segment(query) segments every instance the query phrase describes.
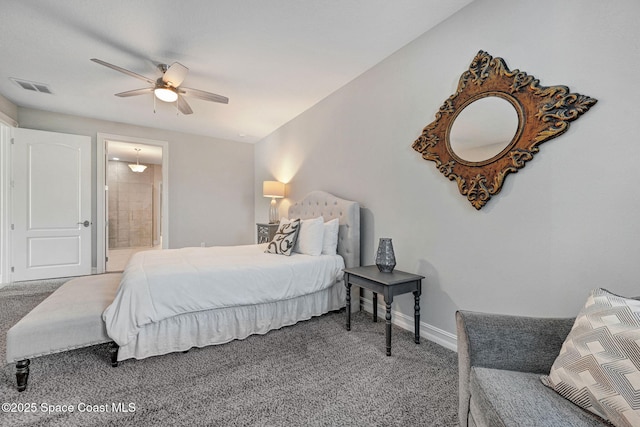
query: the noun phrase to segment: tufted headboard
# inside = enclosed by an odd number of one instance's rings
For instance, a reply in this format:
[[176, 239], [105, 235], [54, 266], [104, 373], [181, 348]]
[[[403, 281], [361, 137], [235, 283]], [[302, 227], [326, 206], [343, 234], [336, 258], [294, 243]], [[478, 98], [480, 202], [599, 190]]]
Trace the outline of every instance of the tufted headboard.
[[360, 266], [360, 208], [357, 202], [345, 200], [323, 191], [313, 191], [306, 196], [301, 200], [292, 204], [288, 210], [288, 217], [306, 219], [315, 218], [319, 216], [323, 217], [325, 222], [335, 218], [339, 218], [339, 229], [338, 248], [337, 252], [343, 257], [347, 268]]

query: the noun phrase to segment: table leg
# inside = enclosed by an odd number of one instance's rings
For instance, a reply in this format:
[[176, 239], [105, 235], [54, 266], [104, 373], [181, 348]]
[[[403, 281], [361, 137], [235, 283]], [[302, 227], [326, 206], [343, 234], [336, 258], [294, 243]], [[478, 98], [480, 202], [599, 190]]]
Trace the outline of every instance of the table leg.
[[391, 357], [391, 303], [386, 301], [385, 300], [386, 306], [386, 355]]
[[346, 316], [347, 314], [346, 323], [346, 327], [347, 331], [351, 331], [351, 285], [348, 280], [348, 276], [345, 281], [346, 291]]
[[420, 343], [420, 335], [419, 331], [420, 325], [420, 292], [416, 291], [413, 292], [415, 301], [414, 312], [414, 317], [415, 323], [414, 327], [415, 333], [415, 343], [418, 344]]
[[374, 292], [373, 295], [373, 301], [372, 299], [373, 305], [373, 322], [377, 322], [378, 316], [377, 293]]

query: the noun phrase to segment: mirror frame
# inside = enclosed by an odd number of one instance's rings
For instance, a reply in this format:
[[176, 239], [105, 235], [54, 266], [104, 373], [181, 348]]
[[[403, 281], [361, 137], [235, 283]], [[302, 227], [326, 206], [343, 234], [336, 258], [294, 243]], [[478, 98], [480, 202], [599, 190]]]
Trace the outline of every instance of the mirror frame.
[[[525, 166], [539, 150], [539, 145], [566, 132], [570, 122], [578, 118], [598, 101], [594, 98], [570, 92], [567, 86], [541, 86], [538, 79], [518, 69], [510, 71], [502, 58], [495, 58], [481, 50], [474, 58], [468, 70], [461, 75], [456, 92], [447, 99], [436, 114], [436, 120], [426, 126], [412, 146], [426, 160], [435, 162], [439, 171], [451, 181], [456, 180], [460, 192], [479, 211], [491, 198], [501, 190], [505, 177], [510, 173], [514, 173]], [[449, 138], [451, 128], [456, 118], [466, 106], [477, 100], [489, 96], [497, 96], [507, 100], [513, 105], [518, 116], [518, 129], [509, 145], [497, 155], [484, 161], [472, 162], [461, 159], [451, 149]]]

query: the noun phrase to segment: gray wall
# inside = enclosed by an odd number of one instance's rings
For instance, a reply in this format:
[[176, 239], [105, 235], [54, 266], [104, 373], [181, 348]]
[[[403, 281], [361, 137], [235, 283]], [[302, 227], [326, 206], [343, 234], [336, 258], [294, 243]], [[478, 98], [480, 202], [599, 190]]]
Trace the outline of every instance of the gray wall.
[[11, 120], [17, 121], [17, 113], [18, 107], [6, 98], [0, 94], [0, 113], [5, 115]]
[[[635, 0], [611, 2], [584, 0], [517, 2], [509, 0], [477, 0], [258, 143], [255, 150], [255, 214], [257, 222], [267, 219], [269, 200], [260, 196], [262, 180], [277, 179], [288, 183], [288, 197], [279, 204], [283, 215], [291, 202], [318, 188], [360, 202], [363, 207], [363, 264], [373, 264], [378, 237], [392, 237], [399, 269], [426, 275], [421, 303], [423, 321], [436, 332], [455, 333], [454, 311], [460, 309], [539, 316], [574, 316], [591, 289], [599, 286], [624, 295], [639, 295], [640, 260], [640, 225], [637, 220], [640, 204], [637, 184], [640, 180], [640, 154], [638, 108], [640, 53], [637, 18], [640, 14], [640, 3]], [[410, 147], [425, 125], [433, 121], [439, 106], [455, 91], [459, 77], [480, 49], [505, 60], [510, 69], [518, 68], [540, 79], [542, 85], [568, 85], [571, 90], [599, 99], [596, 105], [572, 125], [567, 133], [542, 145], [540, 153], [520, 172], [508, 176], [501, 193], [479, 212], [458, 192], [457, 187]], [[397, 298], [393, 307], [407, 316], [413, 313], [412, 295]]]
[[[169, 237], [170, 247], [199, 246], [202, 241], [208, 246], [219, 245], [251, 244], [255, 241], [254, 206], [254, 145], [189, 134], [161, 130], [19, 107], [18, 116], [20, 127], [33, 129], [92, 136], [93, 145], [93, 178], [95, 183], [96, 166], [95, 161], [96, 134], [103, 133], [168, 141], [169, 147]], [[95, 224], [96, 200], [94, 188], [93, 197], [93, 211]]]

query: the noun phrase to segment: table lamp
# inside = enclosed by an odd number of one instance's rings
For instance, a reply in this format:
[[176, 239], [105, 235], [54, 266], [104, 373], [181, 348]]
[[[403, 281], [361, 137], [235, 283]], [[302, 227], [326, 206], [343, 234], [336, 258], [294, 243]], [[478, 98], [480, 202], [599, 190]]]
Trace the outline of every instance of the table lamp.
[[271, 224], [279, 222], [279, 218], [278, 211], [276, 204], [276, 198], [283, 198], [285, 190], [285, 184], [277, 181], [263, 181], [263, 196], [272, 198], [270, 205], [269, 214], [269, 223]]

